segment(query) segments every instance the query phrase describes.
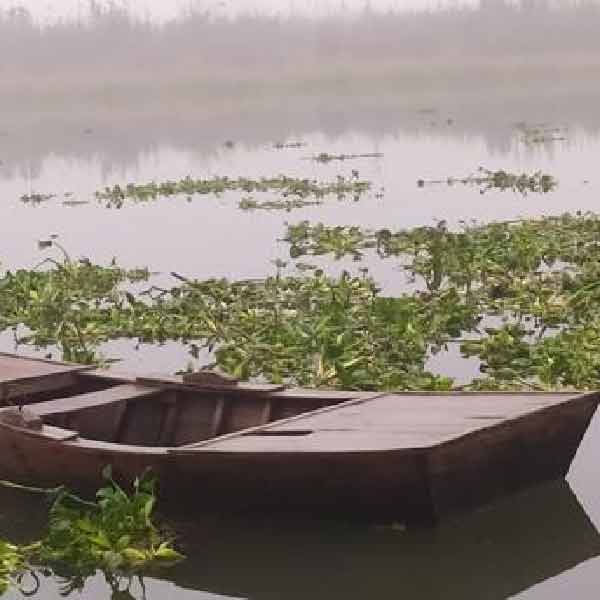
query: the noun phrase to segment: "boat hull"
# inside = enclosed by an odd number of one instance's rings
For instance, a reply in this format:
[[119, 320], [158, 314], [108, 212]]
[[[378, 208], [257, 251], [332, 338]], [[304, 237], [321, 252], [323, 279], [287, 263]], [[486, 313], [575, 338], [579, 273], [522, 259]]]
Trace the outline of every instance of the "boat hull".
[[63, 435], [24, 430], [4, 424], [0, 425], [0, 477], [23, 483], [53, 486], [65, 483], [81, 491], [90, 491], [102, 484], [102, 469], [111, 464], [116, 477], [122, 483], [130, 482], [148, 467], [155, 472], [161, 483], [161, 495], [167, 506], [181, 509], [243, 512], [300, 513], [308, 516], [433, 523], [446, 516], [488, 503], [498, 498], [536, 484], [565, 476], [598, 404], [598, 395], [590, 394], [429, 447], [360, 451], [249, 452], [220, 450], [210, 444], [196, 448], [153, 448], [101, 442]]

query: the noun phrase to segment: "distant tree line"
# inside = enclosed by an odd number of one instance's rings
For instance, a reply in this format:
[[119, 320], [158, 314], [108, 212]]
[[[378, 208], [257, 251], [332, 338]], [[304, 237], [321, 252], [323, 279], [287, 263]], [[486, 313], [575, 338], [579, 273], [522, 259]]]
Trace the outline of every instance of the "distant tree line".
[[429, 60], [463, 62], [483, 60], [501, 60], [522, 56], [536, 60], [551, 60], [556, 56], [577, 63], [595, 60], [600, 53], [600, 3], [596, 0], [553, 1], [547, 0], [482, 0], [478, 7], [451, 7], [427, 11], [400, 12], [396, 11], [380, 12], [367, 8], [358, 14], [339, 14], [320, 18], [272, 16], [249, 14], [228, 18], [191, 8], [179, 18], [160, 25], [133, 16], [121, 6], [113, 3], [103, 4], [92, 0], [84, 17], [42, 24], [35, 21], [26, 9], [18, 7], [0, 10], [0, 76], [12, 73], [44, 74], [69, 72], [138, 74], [140, 70], [184, 73], [192, 77], [202, 74], [225, 78], [232, 68], [251, 75], [336, 61], [371, 62]]

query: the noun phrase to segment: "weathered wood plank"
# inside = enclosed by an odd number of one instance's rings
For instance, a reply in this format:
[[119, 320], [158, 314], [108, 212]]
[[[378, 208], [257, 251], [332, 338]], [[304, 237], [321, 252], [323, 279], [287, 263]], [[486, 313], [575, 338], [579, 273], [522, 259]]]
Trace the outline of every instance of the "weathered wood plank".
[[218, 396], [214, 395], [210, 395], [210, 397], [194, 398], [187, 394], [181, 394], [177, 400], [180, 412], [176, 429], [173, 438], [173, 444], [178, 445], [190, 443], [212, 437], [215, 425], [215, 413]]
[[[383, 395], [370, 399], [360, 399], [277, 422], [231, 436], [225, 436], [186, 448], [202, 447], [229, 452], [341, 452], [382, 451], [394, 449], [427, 448], [511, 421], [525, 415], [567, 403], [583, 395], [566, 394], [526, 396], [522, 398], [503, 395], [472, 395], [467, 398], [439, 394], [435, 396], [401, 395]], [[297, 430], [311, 431], [310, 435], [296, 436]], [[261, 431], [270, 434], [261, 436]]]
[[86, 366], [73, 363], [60, 362], [36, 357], [31, 357], [10, 353], [0, 352], [0, 380], [3, 372], [9, 372], [13, 374], [21, 374], [27, 376], [59, 372], [67, 370], [72, 370], [79, 371], [92, 369], [93, 367]]
[[[193, 452], [195, 449], [204, 447], [239, 436], [270, 429], [277, 426], [296, 422], [297, 420], [307, 417], [303, 413], [273, 422], [267, 425], [261, 425], [249, 428], [243, 431], [225, 434], [218, 437], [204, 440], [197, 442], [190, 442], [177, 448], [168, 450], [171, 452]], [[378, 397], [385, 394], [371, 393], [373, 394], [367, 394], [362, 397], [348, 401], [340, 405], [336, 404], [324, 407], [311, 412], [310, 415], [320, 415], [332, 411], [339, 410], [340, 406], [346, 406], [367, 401]]]
[[23, 397], [32, 396], [40, 393], [69, 387], [75, 384], [77, 380], [77, 374], [89, 368], [76, 365], [52, 362], [41, 359], [27, 358], [9, 354], [0, 353], [0, 403], [9, 403]]
[[170, 406], [161, 402], [145, 402], [143, 398], [136, 401], [128, 403], [127, 414], [127, 418], [124, 423], [119, 442], [130, 445], [151, 446], [158, 446], [161, 431], [161, 426], [164, 422], [166, 412]]
[[219, 397], [216, 401], [211, 426], [210, 437], [214, 437], [220, 434], [223, 428], [223, 424], [225, 415], [225, 400], [223, 397]]
[[46, 416], [60, 414], [105, 406], [129, 400], [155, 396], [159, 394], [160, 390], [146, 388], [134, 385], [124, 384], [104, 390], [33, 404], [29, 408], [39, 416]]
[[168, 387], [179, 389], [192, 390], [204, 390], [216, 392], [223, 392], [253, 394], [274, 393], [285, 389], [283, 385], [241, 383], [234, 385], [229, 384], [223, 385], [206, 383], [202, 385], [184, 381], [183, 376], [157, 377], [144, 376], [136, 378], [141, 385]]
[[456, 511], [483, 504], [496, 497], [514, 492], [537, 483], [565, 477], [588, 424], [596, 410], [598, 399], [597, 394], [587, 394], [566, 402], [558, 402], [551, 406], [505, 421], [494, 427], [481, 429], [432, 447], [427, 452], [427, 467], [433, 501], [438, 518]]
[[226, 412], [222, 427], [218, 433], [227, 433], [242, 430], [261, 425], [263, 424], [264, 398], [249, 397], [247, 398], [237, 398], [226, 402]]
[[[42, 481], [98, 483], [103, 465], [113, 464], [118, 481], [126, 482], [151, 466], [178, 500], [188, 498], [196, 504], [213, 499], [216, 507], [302, 510], [310, 513], [351, 514], [407, 520], [429, 520], [488, 501], [537, 482], [564, 476], [598, 403], [599, 394], [485, 393], [433, 393], [379, 394], [309, 390], [265, 391], [264, 386], [218, 390], [169, 382], [170, 378], [149, 378], [144, 385], [124, 379], [81, 374], [70, 366], [36, 361], [36, 365], [20, 366], [22, 378], [13, 369], [0, 384], [25, 386], [18, 388], [4, 387], [4, 394], [21, 393], [27, 384], [45, 379], [55, 385], [63, 377], [76, 379], [78, 384], [62, 391], [63, 397], [53, 400], [61, 391], [38, 393], [25, 400], [47, 423], [35, 430], [22, 429], [21, 424], [0, 423], [0, 475]], [[172, 444], [188, 444], [177, 448], [165, 448]]]
[[269, 423], [272, 419], [273, 413], [273, 404], [270, 399], [263, 400], [263, 405], [261, 413], [260, 424], [265, 425]]
[[168, 446], [172, 444], [178, 424], [180, 416], [180, 405], [177, 401], [175, 392], [170, 392], [164, 415], [164, 419], [162, 424], [158, 443], [163, 446]]

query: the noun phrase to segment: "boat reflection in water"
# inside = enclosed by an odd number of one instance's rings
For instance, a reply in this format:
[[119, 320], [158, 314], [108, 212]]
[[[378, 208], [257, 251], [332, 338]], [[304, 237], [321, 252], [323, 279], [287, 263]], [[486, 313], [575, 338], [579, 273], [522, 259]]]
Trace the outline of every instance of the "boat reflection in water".
[[[326, 523], [286, 522], [265, 519], [249, 521], [228, 517], [207, 517], [196, 523], [176, 523], [187, 560], [173, 568], [144, 579], [145, 593], [136, 581], [127, 596], [111, 596], [151, 600], [228, 597], [262, 600], [300, 600], [430, 598], [461, 599], [503, 599], [529, 588], [600, 554], [600, 536], [567, 483], [560, 480], [511, 497], [487, 508], [434, 528], [403, 531], [395, 526], [380, 527]], [[12, 539], [31, 539], [42, 522], [43, 511], [37, 500], [29, 500], [18, 494], [2, 492], [1, 534]], [[110, 593], [101, 577], [87, 581], [83, 597], [108, 598]], [[59, 597], [60, 582], [43, 578], [38, 596], [48, 600]]]

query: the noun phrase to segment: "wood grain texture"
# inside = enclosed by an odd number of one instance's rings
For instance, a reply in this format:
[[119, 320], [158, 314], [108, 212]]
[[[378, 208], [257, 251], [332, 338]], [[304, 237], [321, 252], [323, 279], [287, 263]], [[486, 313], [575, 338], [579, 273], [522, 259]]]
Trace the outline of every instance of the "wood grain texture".
[[61, 414], [105, 406], [131, 400], [156, 396], [160, 393], [160, 390], [150, 389], [139, 386], [124, 384], [107, 389], [53, 400], [30, 405], [30, 410], [41, 416], [47, 416], [57, 414]]
[[0, 385], [28, 385], [33, 389], [45, 380], [53, 385], [74, 378], [80, 383], [29, 396], [29, 407], [45, 421], [41, 431], [31, 431], [0, 422], [0, 478], [10, 478], [27, 483], [68, 484], [78, 489], [100, 485], [102, 468], [110, 463], [119, 482], [127, 484], [149, 466], [163, 482], [163, 495], [194, 506], [241, 511], [294, 511], [316, 516], [334, 516], [433, 522], [455, 512], [477, 507], [524, 488], [565, 475], [598, 404], [598, 393], [425, 393], [377, 394], [307, 390], [250, 391], [194, 389], [161, 379], [152, 379], [152, 384], [132, 383], [130, 379], [78, 373], [71, 365], [53, 365], [43, 361], [26, 364], [0, 356], [4, 370]]
[[174, 376], [150, 377], [137, 377], [138, 383], [149, 386], [169, 387], [169, 388], [189, 390], [202, 390], [218, 392], [235, 392], [245, 394], [257, 394], [272, 393], [284, 390], [284, 385], [243, 383], [235, 384], [230, 383], [220, 384], [217, 382], [196, 383], [184, 379], [184, 376]]
[[39, 359], [32, 359], [0, 353], [0, 404], [5, 404], [43, 392], [65, 388], [74, 385], [78, 373], [83, 371], [88, 367], [51, 362]]
[[[358, 399], [326, 410], [308, 414], [253, 430], [251, 436], [240, 434], [207, 442], [202, 445], [224, 451], [275, 452], [334, 452], [379, 451], [398, 449], [427, 448], [489, 428], [547, 408], [568, 403], [579, 396], [575, 394], [499, 395], [492, 394], [461, 396], [440, 394], [423, 396], [398, 394], [386, 395], [372, 399]], [[287, 429], [292, 431], [300, 429], [312, 432], [304, 436], [284, 436]], [[281, 433], [279, 435], [260, 435], [260, 431]]]

